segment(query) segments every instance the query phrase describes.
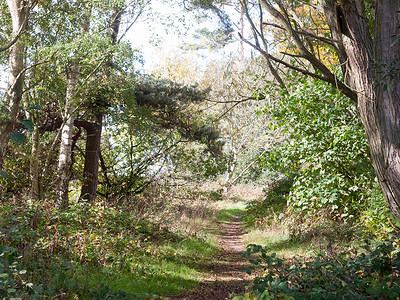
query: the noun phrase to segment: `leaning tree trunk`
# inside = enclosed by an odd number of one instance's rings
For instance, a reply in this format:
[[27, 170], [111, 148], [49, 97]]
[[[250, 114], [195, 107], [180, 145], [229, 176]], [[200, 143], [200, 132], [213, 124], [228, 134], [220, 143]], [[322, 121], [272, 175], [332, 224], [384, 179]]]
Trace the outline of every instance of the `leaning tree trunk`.
[[399, 15], [400, 5], [400, 0], [386, 1], [376, 1], [375, 31], [373, 43], [369, 31], [363, 0], [344, 0], [340, 2], [345, 22], [346, 32], [342, 32], [342, 38], [351, 69], [354, 84], [353, 89], [358, 93], [358, 107], [370, 147], [372, 162], [379, 182], [390, 209], [396, 219], [400, 217], [400, 90], [399, 77], [400, 45], [397, 41], [400, 37], [399, 27], [400, 21]]
[[[15, 44], [10, 48], [9, 57], [9, 72], [8, 85], [6, 93], [2, 103], [0, 102], [1, 115], [0, 118], [0, 169], [1, 169], [4, 152], [9, 140], [9, 134], [12, 130], [16, 122], [23, 91], [24, 73], [25, 64], [24, 60], [25, 50], [25, 43], [20, 37]], [[12, 34], [15, 38], [26, 26], [29, 13], [29, 7], [26, 1], [22, 0], [8, 0], [7, 2], [11, 16], [12, 22]]]

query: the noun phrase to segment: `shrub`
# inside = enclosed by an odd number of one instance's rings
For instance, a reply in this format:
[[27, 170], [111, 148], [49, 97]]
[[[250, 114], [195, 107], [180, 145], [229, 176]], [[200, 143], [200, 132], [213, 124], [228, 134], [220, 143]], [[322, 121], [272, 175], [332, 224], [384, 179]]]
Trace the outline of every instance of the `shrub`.
[[[307, 260], [296, 258], [290, 263], [286, 263], [274, 253], [270, 254], [268, 248], [257, 245], [249, 245], [244, 255], [254, 265], [261, 265], [266, 266], [264, 274], [254, 280], [253, 291], [233, 299], [315, 299], [396, 299], [400, 293], [400, 280], [399, 276], [400, 266], [399, 244], [397, 239], [376, 242], [366, 238], [362, 253], [358, 253], [354, 248], [351, 253], [339, 254], [329, 251], [314, 256]], [[254, 271], [254, 266], [247, 270], [248, 274]]]
[[286, 207], [287, 196], [290, 192], [292, 186], [296, 176], [296, 174], [290, 174], [289, 176], [285, 176], [272, 182], [265, 192], [265, 197], [261, 200], [257, 200], [250, 202], [248, 206], [245, 214], [244, 219], [249, 226], [254, 225], [262, 225], [266, 223], [269, 225], [274, 220], [279, 219], [279, 217], [282, 217]]

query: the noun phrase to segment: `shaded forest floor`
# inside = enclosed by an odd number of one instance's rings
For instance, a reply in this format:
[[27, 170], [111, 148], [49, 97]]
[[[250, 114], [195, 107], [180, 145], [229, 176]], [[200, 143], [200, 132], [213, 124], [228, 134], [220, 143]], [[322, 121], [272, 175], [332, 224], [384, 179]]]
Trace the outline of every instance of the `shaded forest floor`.
[[0, 202], [0, 265], [7, 266], [3, 271], [0, 267], [0, 299], [141, 299], [229, 299], [231, 293], [242, 293], [251, 280], [242, 270], [247, 261], [241, 256], [247, 246], [244, 241], [245, 227], [241, 219], [248, 202], [258, 195], [253, 188], [242, 187], [228, 195], [223, 194], [220, 188], [212, 186], [188, 189], [171, 189], [155, 186], [151, 191], [112, 206], [106, 206], [99, 202], [93, 205], [72, 199], [70, 206], [64, 210], [55, 209], [47, 199], [36, 203], [24, 203]]

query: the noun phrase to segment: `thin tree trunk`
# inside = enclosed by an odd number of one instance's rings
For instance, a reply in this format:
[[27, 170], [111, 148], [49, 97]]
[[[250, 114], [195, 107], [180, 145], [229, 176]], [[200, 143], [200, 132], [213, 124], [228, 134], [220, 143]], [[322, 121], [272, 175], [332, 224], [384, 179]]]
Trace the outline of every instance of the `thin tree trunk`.
[[60, 147], [57, 172], [58, 176], [57, 193], [59, 197], [57, 204], [57, 206], [64, 208], [68, 206], [68, 200], [69, 182], [71, 175], [72, 136], [74, 125], [74, 113], [75, 105], [73, 102], [76, 89], [78, 84], [80, 65], [78, 60], [76, 60], [71, 67], [71, 72], [69, 77], [65, 101], [65, 110], [63, 115], [64, 123], [60, 130], [61, 130], [61, 143]]
[[266, 150], [261, 153], [261, 154], [242, 170], [236, 178], [229, 183], [231, 186], [235, 184], [245, 173], [248, 169], [249, 169], [257, 162], [261, 159], [266, 152]]
[[237, 152], [239, 152], [235, 149], [232, 149], [233, 154], [232, 161], [229, 161], [228, 163], [228, 167], [225, 175], [224, 182], [225, 185], [229, 185], [230, 181], [232, 178], [235, 171], [237, 167]]
[[[24, 59], [25, 53], [25, 43], [20, 37], [10, 49], [9, 58], [9, 70], [8, 87], [4, 99], [0, 103], [0, 168], [1, 170], [5, 150], [9, 140], [9, 134], [13, 129], [16, 122], [23, 91], [24, 73], [25, 63]], [[29, 14], [29, 7], [26, 1], [22, 0], [8, 0], [7, 2], [11, 16], [12, 22], [12, 35], [15, 37], [20, 34], [21, 30], [25, 29], [27, 25], [27, 21]]]
[[[78, 84], [80, 68], [80, 60], [78, 57], [73, 63], [70, 71], [65, 99], [65, 109], [62, 117], [64, 121], [61, 131], [61, 142], [58, 163], [57, 176], [58, 174], [57, 183], [57, 190], [58, 198], [55, 204], [59, 207], [66, 208], [68, 204], [69, 180], [70, 182], [72, 163], [72, 139], [74, 124], [74, 113], [76, 106], [74, 99]], [[83, 18], [81, 30], [83, 34], [89, 31], [90, 19], [89, 14], [85, 14]]]
[[30, 163], [30, 175], [31, 181], [30, 198], [34, 200], [40, 199], [39, 177], [39, 128], [36, 121], [34, 125], [34, 129], [32, 133], [32, 145]]

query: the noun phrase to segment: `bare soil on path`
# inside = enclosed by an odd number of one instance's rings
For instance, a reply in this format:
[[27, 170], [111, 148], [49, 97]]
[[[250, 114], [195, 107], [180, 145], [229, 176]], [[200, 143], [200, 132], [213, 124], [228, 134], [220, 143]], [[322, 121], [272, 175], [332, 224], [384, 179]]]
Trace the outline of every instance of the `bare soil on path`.
[[252, 278], [241, 270], [246, 266], [248, 266], [248, 262], [241, 256], [245, 250], [245, 246], [242, 239], [244, 232], [244, 224], [240, 221], [241, 215], [232, 217], [231, 222], [223, 223], [219, 224], [219, 229], [218, 240], [221, 251], [213, 260], [205, 263], [206, 272], [210, 274], [209, 278], [200, 283], [199, 287], [193, 291], [189, 291], [182, 295], [167, 298], [173, 300], [218, 300], [231, 299], [230, 296], [233, 293], [243, 293]]

